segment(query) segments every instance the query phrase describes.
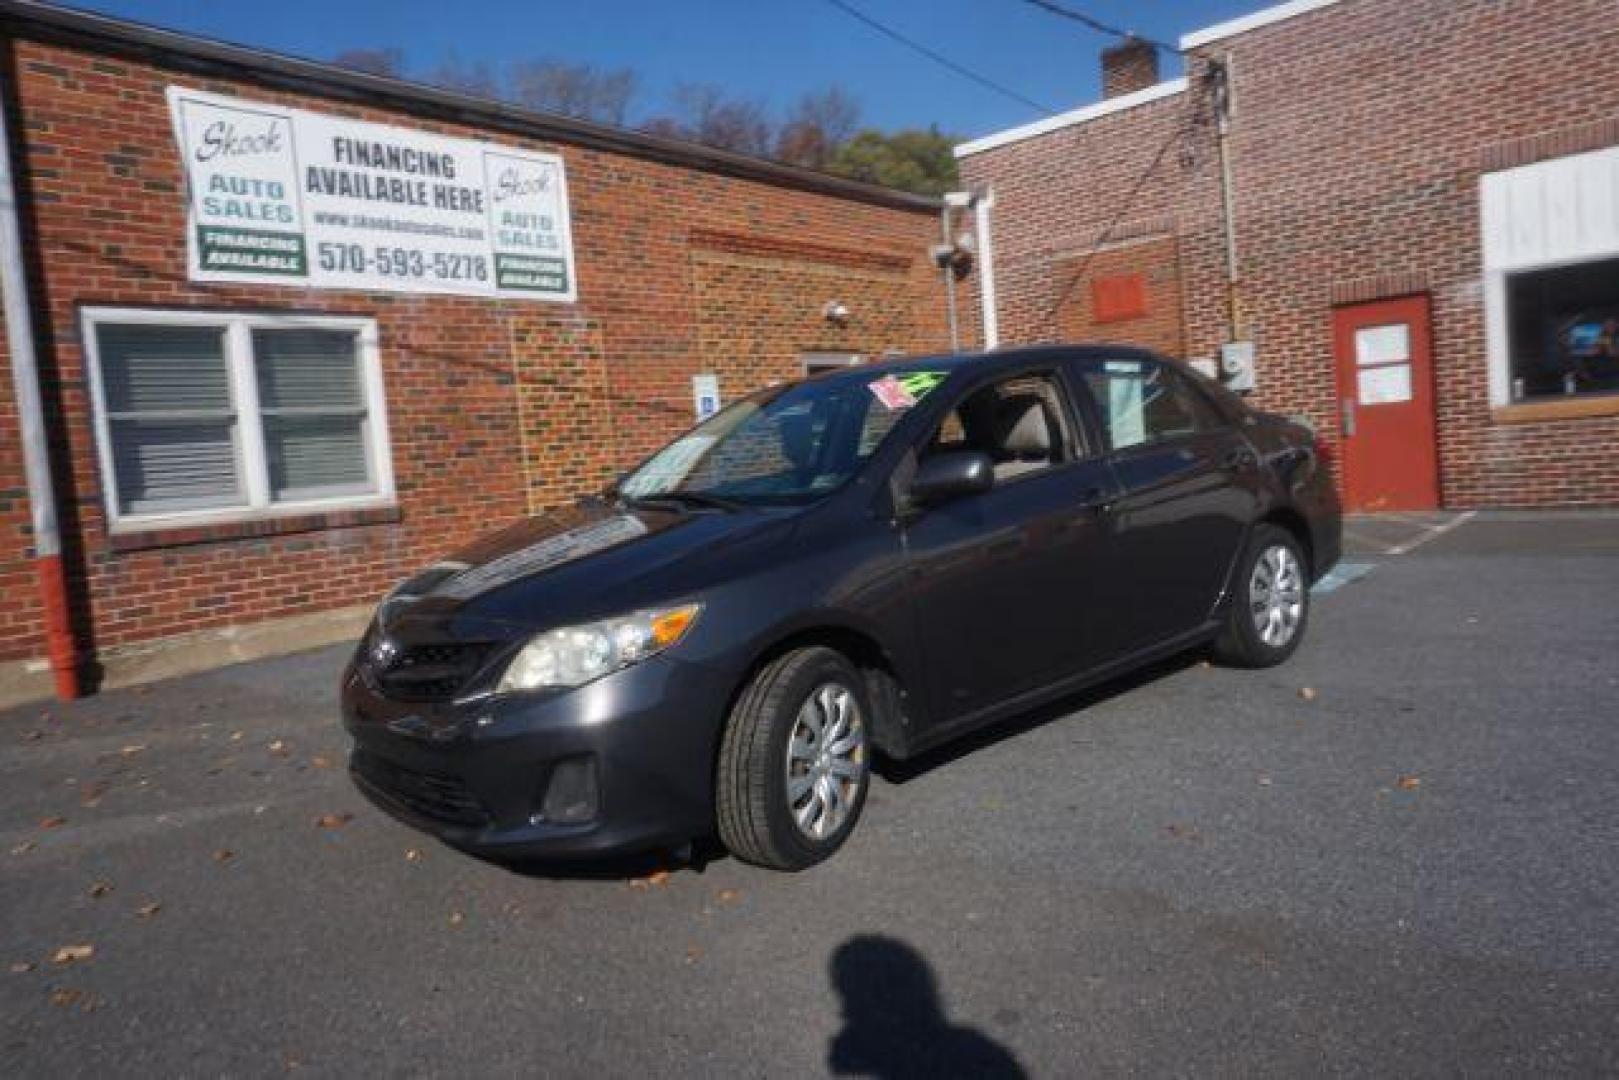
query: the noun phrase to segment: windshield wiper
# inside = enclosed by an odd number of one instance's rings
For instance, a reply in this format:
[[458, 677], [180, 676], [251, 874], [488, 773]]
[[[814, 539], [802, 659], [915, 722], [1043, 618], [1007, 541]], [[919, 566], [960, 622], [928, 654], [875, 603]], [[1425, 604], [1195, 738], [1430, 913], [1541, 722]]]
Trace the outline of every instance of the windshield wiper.
[[649, 506], [672, 503], [678, 506], [716, 509], [728, 512], [736, 512], [744, 508], [744, 503], [703, 491], [681, 490], [672, 490], [637, 496], [620, 495], [624, 502], [632, 507]]

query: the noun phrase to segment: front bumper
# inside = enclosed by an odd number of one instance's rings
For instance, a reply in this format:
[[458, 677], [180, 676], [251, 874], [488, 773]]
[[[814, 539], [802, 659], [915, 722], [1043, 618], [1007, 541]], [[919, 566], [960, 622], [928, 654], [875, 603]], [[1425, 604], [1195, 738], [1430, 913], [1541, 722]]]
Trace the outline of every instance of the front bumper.
[[360, 789], [389, 813], [457, 847], [504, 858], [609, 854], [687, 840], [711, 830], [713, 819], [713, 765], [730, 688], [722, 675], [706, 667], [656, 657], [566, 692], [490, 696], [457, 704], [404, 702], [381, 696], [351, 664], [342, 681], [344, 726], [355, 741], [350, 773]]

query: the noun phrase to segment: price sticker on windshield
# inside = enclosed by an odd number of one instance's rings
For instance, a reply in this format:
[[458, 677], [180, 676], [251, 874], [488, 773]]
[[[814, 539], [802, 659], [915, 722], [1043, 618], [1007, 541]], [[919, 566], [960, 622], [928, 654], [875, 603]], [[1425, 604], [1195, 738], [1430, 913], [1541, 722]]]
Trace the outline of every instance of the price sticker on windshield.
[[900, 410], [912, 407], [925, 395], [945, 380], [946, 372], [920, 371], [885, 376], [868, 384], [869, 391], [889, 410]]

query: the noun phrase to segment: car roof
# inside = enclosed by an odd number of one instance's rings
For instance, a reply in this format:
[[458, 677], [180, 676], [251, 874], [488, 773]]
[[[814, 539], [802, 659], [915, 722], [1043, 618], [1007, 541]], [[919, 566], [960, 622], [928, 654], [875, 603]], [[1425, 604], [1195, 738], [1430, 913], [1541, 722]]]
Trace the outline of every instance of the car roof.
[[816, 376], [816, 380], [869, 379], [874, 371], [900, 374], [917, 371], [957, 371], [990, 372], [1016, 369], [1032, 364], [1080, 359], [1164, 359], [1151, 351], [1138, 346], [1099, 343], [1016, 346], [985, 350], [876, 359], [868, 364], [857, 365]]

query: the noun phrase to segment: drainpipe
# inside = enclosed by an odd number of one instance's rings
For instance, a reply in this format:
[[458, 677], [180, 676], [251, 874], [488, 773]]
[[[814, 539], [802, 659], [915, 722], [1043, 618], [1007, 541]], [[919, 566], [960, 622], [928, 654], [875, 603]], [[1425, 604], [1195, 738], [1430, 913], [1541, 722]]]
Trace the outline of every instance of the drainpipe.
[[27, 279], [23, 259], [7, 118], [10, 89], [0, 82], [0, 284], [31, 513], [36, 567], [45, 623], [48, 656], [58, 698], [68, 701], [81, 696], [76, 647], [69, 618], [66, 582], [39, 380]]
[[1230, 142], [1231, 116], [1231, 56], [1227, 54], [1218, 61], [1213, 61], [1214, 92], [1217, 124], [1217, 138], [1223, 218], [1227, 301], [1227, 340], [1233, 342], [1244, 340], [1245, 332], [1237, 232], [1232, 153]]
[[979, 249], [979, 285], [984, 349], [993, 349], [999, 346], [998, 312], [996, 293], [994, 254], [991, 227], [991, 211], [994, 205], [994, 189], [986, 189], [974, 199], [975, 222]]
[[946, 297], [950, 346], [950, 351], [954, 353], [960, 351], [959, 330], [956, 296], [956, 280], [952, 260], [956, 248], [952, 236], [952, 201], [947, 195], [941, 207], [941, 244], [936, 250]]

